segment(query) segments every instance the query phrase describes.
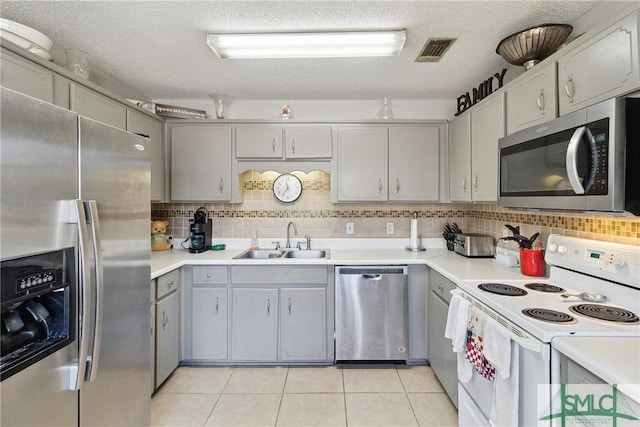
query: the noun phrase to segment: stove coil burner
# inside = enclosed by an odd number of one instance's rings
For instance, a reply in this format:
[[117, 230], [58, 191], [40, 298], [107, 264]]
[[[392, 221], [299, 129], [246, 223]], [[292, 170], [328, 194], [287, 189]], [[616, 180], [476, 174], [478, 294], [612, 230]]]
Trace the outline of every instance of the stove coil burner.
[[523, 289], [513, 286], [507, 284], [499, 283], [483, 283], [477, 286], [481, 290], [500, 295], [509, 296], [522, 296], [527, 295], [527, 291]]
[[615, 307], [597, 304], [576, 304], [568, 307], [573, 313], [583, 315], [594, 319], [625, 324], [635, 324], [640, 323], [640, 318], [632, 312], [620, 307]]
[[553, 310], [546, 309], [540, 308], [527, 308], [522, 310], [523, 314], [532, 318], [543, 321], [553, 323], [572, 324], [577, 322], [575, 318], [569, 314]]
[[532, 290], [548, 293], [560, 293], [565, 291], [566, 290], [558, 286], [546, 283], [526, 283], [525, 287]]

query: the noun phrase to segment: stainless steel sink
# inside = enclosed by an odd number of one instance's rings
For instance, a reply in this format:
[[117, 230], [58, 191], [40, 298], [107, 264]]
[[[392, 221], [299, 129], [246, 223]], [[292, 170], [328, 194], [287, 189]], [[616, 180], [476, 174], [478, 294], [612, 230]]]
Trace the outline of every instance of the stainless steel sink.
[[329, 250], [292, 250], [285, 253], [284, 258], [329, 258]]
[[278, 258], [282, 257], [286, 252], [282, 250], [275, 250], [259, 249], [257, 250], [247, 250], [234, 257], [234, 259], [263, 259]]
[[303, 258], [310, 259], [329, 258], [329, 250], [296, 250], [294, 249], [290, 250], [268, 249], [259, 249], [257, 250], [247, 250], [234, 257], [234, 259], [257, 259], [259, 260], [281, 258]]

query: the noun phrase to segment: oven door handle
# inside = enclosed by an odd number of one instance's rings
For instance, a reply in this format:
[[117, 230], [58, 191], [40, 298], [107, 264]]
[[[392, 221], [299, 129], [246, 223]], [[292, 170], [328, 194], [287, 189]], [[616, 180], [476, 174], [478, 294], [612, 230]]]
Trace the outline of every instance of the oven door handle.
[[[581, 126], [575, 130], [568, 145], [565, 159], [567, 176], [570, 184], [573, 190], [576, 194], [585, 194], [594, 182], [597, 162], [597, 151], [595, 141], [589, 129], [585, 126]], [[585, 185], [581, 184], [579, 173], [577, 169], [577, 164], [578, 160], [577, 155], [580, 142], [586, 137], [589, 144], [591, 162], [585, 181]]]
[[529, 338], [526, 334], [510, 322], [494, 313], [494, 312], [479, 303], [463, 291], [459, 289], [454, 289], [449, 292], [453, 295], [457, 295], [467, 300], [495, 320], [509, 331], [510, 339], [516, 343], [521, 347], [529, 351], [542, 354], [544, 360], [549, 360], [550, 353], [547, 346], [533, 338]]

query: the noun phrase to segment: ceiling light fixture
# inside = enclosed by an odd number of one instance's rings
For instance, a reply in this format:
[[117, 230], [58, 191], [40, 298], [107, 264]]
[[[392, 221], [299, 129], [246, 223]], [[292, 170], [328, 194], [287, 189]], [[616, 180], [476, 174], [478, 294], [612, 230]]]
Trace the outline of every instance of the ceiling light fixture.
[[395, 56], [400, 54], [406, 40], [406, 30], [387, 31], [294, 33], [267, 33], [221, 34], [208, 33], [207, 43], [220, 59], [275, 58], [360, 57]]

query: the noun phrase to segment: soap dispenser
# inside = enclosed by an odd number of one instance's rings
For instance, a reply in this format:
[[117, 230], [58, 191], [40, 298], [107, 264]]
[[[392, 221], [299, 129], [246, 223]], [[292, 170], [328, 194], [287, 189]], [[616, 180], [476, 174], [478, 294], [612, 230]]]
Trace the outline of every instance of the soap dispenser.
[[258, 250], [259, 248], [257, 233], [257, 232], [254, 231], [251, 241], [250, 250]]

